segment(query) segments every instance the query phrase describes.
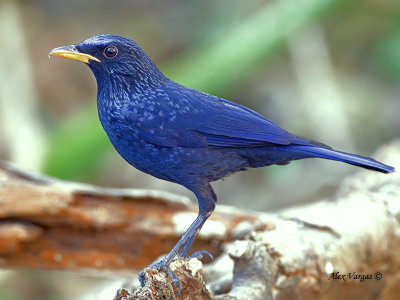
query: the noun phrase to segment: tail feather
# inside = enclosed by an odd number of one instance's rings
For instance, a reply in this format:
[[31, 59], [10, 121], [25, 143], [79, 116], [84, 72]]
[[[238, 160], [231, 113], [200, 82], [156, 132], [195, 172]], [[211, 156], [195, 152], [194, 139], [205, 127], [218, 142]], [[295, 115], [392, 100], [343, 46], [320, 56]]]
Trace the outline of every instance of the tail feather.
[[357, 166], [368, 169], [378, 171], [384, 173], [390, 173], [396, 170], [392, 167], [379, 162], [371, 158], [339, 151], [327, 148], [322, 148], [314, 146], [300, 145], [291, 145], [290, 147], [301, 153], [307, 154], [316, 157], [333, 160], [340, 161]]

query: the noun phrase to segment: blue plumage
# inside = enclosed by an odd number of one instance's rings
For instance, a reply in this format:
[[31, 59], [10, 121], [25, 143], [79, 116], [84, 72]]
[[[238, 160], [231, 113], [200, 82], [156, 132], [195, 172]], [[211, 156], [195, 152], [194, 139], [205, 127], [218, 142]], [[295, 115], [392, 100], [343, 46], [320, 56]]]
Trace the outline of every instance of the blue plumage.
[[176, 255], [186, 257], [188, 251], [199, 230], [214, 209], [216, 197], [209, 183], [222, 178], [232, 173], [250, 168], [267, 166], [273, 164], [285, 164], [293, 160], [316, 157], [340, 161], [365, 168], [387, 173], [393, 172], [394, 169], [373, 159], [337, 151], [321, 143], [297, 136], [284, 130], [259, 114], [245, 107], [218, 97], [182, 86], [166, 78], [137, 44], [127, 38], [111, 35], [101, 35], [89, 39], [75, 46], [61, 47], [53, 50], [50, 54], [86, 61], [94, 74], [98, 84], [97, 102], [100, 121], [114, 147], [125, 160], [138, 169], [159, 178], [180, 184], [194, 192], [199, 202], [199, 215], [188, 230], [165, 258], [150, 267], [164, 269], [180, 288], [180, 281], [169, 268], [169, 264]]

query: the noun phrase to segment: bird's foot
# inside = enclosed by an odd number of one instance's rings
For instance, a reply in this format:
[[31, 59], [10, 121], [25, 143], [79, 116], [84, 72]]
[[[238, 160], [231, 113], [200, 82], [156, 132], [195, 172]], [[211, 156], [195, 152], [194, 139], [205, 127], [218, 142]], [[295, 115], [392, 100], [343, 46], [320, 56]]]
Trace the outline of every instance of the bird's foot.
[[[178, 289], [175, 295], [176, 297], [180, 294], [182, 289], [182, 285], [180, 279], [170, 267], [170, 261], [164, 259], [160, 260], [160, 261], [150, 265], [147, 267], [153, 270], [162, 271], [170, 278], [174, 286]], [[178, 256], [178, 258], [189, 260], [193, 258], [196, 258], [200, 260], [205, 256], [209, 256], [212, 261], [214, 256], [209, 252], [205, 250], [201, 250], [193, 253], [190, 256], [186, 257], [181, 256], [181, 252]], [[138, 276], [139, 281], [142, 287], [144, 287], [146, 283], [146, 276], [144, 272], [145, 271], [141, 271]]]
[[202, 260], [204, 256], [208, 256], [212, 261], [213, 259], [213, 255], [209, 252], [205, 250], [201, 250], [194, 252], [189, 256], [184, 256], [181, 252], [178, 257], [188, 259], [188, 260], [192, 258], [196, 258], [200, 260]]
[[[155, 270], [162, 271], [171, 279], [174, 285], [178, 290], [175, 295], [175, 297], [179, 295], [182, 289], [182, 285], [180, 280], [178, 276], [171, 270], [170, 266], [170, 262], [163, 260], [159, 261], [159, 262], [149, 265], [148, 268]], [[146, 282], [145, 274], [144, 271], [141, 271], [138, 276], [139, 281], [142, 287], [144, 287]]]

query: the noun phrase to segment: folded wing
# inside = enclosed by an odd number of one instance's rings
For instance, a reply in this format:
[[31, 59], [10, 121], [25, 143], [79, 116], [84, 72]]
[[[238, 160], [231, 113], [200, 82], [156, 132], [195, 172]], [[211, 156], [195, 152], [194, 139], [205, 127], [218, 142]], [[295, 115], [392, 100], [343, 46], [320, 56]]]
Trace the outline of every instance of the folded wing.
[[235, 103], [191, 89], [171, 87], [163, 89], [163, 98], [158, 95], [157, 99], [162, 99], [157, 102], [151, 113], [143, 111], [139, 112], [141, 116], [146, 114], [151, 117], [145, 118], [136, 116], [130, 117], [131, 111], [126, 114], [126, 118], [135, 128], [141, 138], [149, 142], [160, 146], [197, 148], [202, 147], [249, 147], [270, 144], [287, 145], [292, 143], [309, 144], [313, 142], [294, 135], [286, 131], [259, 114], [247, 108]]

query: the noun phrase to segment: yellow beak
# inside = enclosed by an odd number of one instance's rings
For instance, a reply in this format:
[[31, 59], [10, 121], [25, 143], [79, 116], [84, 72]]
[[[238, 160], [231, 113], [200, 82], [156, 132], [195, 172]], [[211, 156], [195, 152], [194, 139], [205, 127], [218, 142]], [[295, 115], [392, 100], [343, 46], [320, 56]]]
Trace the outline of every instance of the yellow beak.
[[56, 48], [50, 51], [49, 56], [55, 56], [62, 57], [70, 59], [72, 59], [80, 61], [87, 63], [91, 60], [99, 62], [101, 61], [97, 58], [91, 55], [84, 53], [79, 52], [74, 45], [70, 46], [64, 46]]

